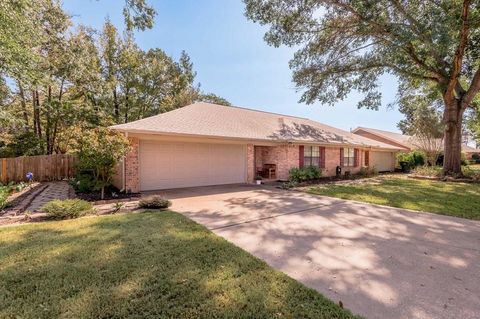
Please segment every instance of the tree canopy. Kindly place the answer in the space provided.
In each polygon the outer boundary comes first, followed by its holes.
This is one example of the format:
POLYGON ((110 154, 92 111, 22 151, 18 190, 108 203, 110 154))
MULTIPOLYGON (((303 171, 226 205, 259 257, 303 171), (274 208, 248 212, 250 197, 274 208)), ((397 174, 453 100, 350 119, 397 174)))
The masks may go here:
POLYGON ((290 63, 297 88, 303 91, 301 101, 308 103, 318 102, 332 104, 343 99, 353 90, 363 93, 364 97, 357 106, 376 109, 381 105, 381 93, 379 89, 379 77, 385 73, 395 74, 402 84, 398 93, 403 96, 405 87, 416 90, 429 90, 428 96, 441 100, 445 127, 445 159, 444 172, 449 173, 460 173, 461 130, 465 109, 479 110, 477 96, 480 89, 480 1, 437 0, 431 1, 364 0, 360 1, 328 0, 243 0, 246 4, 246 15, 254 21, 271 26, 264 39, 273 46, 285 45, 299 47, 290 63))
POLYGON ((214 94, 202 92, 196 80, 196 73, 189 55, 184 51, 177 61, 159 48, 141 49, 136 42, 132 28, 143 29, 153 26, 154 10, 143 0, 126 0, 124 9, 126 28, 122 34, 107 18, 102 30, 95 30, 87 26, 75 25, 62 8, 60 2, 53 0, 9 0, 0 2, 0 124, 0 157, 7 156, 32 155, 73 152, 78 151, 76 141, 83 131, 144 118, 190 104, 196 101, 218 101, 224 104, 229 102, 214 94))

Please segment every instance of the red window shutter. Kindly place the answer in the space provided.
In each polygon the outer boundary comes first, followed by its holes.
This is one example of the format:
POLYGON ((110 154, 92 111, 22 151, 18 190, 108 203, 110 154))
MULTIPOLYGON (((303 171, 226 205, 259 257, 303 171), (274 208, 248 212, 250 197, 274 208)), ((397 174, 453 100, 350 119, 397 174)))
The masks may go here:
POLYGON ((325 168, 325 147, 321 147, 319 148, 320 150, 320 168, 325 168))
POLYGON ((354 151, 354 166, 357 167, 359 166, 359 149, 355 148, 354 151))
POLYGON ((369 166, 369 151, 365 151, 365 156, 364 154, 365 158, 365 166, 369 166))
POLYGON ((300 145, 299 148, 299 167, 302 168, 304 167, 304 145, 300 145))
POLYGON ((344 165, 344 148, 340 148, 340 166, 343 167, 344 165))

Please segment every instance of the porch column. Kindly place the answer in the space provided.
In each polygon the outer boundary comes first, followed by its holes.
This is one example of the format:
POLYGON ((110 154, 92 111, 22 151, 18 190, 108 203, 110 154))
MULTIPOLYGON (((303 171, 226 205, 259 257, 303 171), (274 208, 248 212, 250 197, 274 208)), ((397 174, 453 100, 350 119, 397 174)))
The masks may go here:
POLYGON ((254 145, 252 144, 248 144, 246 149, 247 161, 247 183, 254 183, 255 173, 255 154, 254 145))

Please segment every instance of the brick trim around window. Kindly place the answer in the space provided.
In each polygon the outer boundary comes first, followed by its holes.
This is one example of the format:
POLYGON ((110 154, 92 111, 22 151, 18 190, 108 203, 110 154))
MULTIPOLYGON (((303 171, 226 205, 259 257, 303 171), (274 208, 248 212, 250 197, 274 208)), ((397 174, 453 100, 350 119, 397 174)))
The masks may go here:
POLYGON ((325 156, 325 147, 320 147, 320 168, 324 169, 326 167, 325 156))
POLYGON ((344 165, 344 148, 342 148, 344 147, 340 148, 340 166, 343 167, 344 165))
POLYGON ((304 167, 304 145, 300 145, 299 148, 299 167, 302 168, 304 167))

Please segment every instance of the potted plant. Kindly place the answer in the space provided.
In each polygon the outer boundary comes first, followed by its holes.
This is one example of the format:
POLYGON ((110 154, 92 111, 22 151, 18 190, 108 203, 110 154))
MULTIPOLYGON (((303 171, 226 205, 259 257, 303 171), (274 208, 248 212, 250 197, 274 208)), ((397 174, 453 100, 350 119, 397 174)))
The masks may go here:
POLYGON ((258 175, 255 177, 255 180, 257 185, 261 185, 262 181, 262 176, 258 175))

